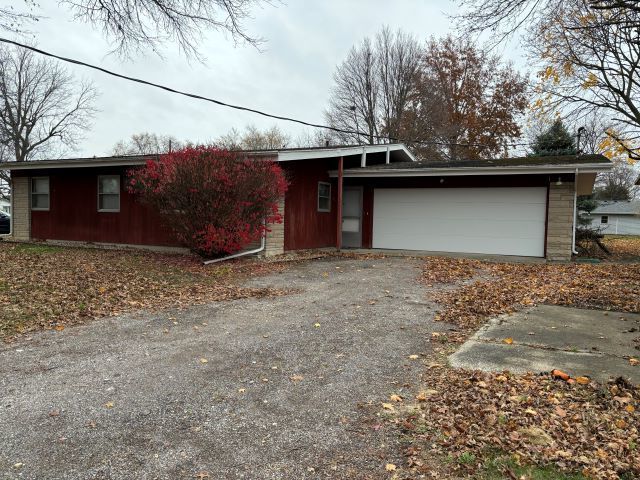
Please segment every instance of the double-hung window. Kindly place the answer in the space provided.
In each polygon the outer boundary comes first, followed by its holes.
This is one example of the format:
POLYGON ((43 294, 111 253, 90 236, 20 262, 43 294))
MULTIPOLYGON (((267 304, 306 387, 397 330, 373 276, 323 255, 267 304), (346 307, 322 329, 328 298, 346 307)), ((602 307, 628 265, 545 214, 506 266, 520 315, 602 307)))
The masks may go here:
POLYGON ((49 210, 50 206, 50 198, 49 177, 32 177, 30 185, 31 191, 31 210, 49 210))
POLYGON ((601 224, 608 224, 609 217, 607 215, 603 215, 602 217, 601 215, 601 224))
POLYGON ((102 175, 98 177, 98 212, 120 212, 120 177, 117 175, 102 175))
POLYGON ((318 182, 318 189, 317 208, 318 212, 331 212, 331 184, 326 182, 318 182))

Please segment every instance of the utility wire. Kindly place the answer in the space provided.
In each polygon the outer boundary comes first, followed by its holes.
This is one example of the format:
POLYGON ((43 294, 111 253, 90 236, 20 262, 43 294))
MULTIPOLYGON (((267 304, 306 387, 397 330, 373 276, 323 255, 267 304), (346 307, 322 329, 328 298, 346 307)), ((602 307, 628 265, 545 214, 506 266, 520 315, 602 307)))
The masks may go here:
MULTIPOLYGON (((332 131, 339 133, 361 136, 371 136, 362 132, 334 127, 326 125, 313 123, 298 119, 269 113, 252 108, 239 105, 235 105, 212 98, 179 90, 142 79, 125 75, 91 64, 78 60, 62 56, 25 44, 12 40, 0 37, 0 42, 13 45, 49 57, 65 62, 81 66, 102 72, 102 73, 125 80, 160 89, 168 92, 212 103, 229 108, 252 113, 273 119, 291 122, 314 128, 318 128, 332 131)), ((396 138, 374 134, 372 136, 378 140, 385 140, 391 142, 402 142, 410 144, 446 146, 475 147, 486 147, 486 145, 480 144, 464 144, 403 139, 396 138)), ((514 147, 531 145, 531 143, 507 143, 502 146, 514 147)))

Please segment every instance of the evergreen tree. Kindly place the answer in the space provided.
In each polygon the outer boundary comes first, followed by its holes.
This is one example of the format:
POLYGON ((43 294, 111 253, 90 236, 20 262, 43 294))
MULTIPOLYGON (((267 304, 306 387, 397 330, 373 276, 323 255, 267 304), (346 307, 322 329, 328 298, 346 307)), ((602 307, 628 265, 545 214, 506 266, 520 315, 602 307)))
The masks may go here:
POLYGON ((531 156, 569 155, 575 155, 577 152, 574 139, 559 118, 545 131, 535 137, 534 143, 532 147, 533 152, 531 156))

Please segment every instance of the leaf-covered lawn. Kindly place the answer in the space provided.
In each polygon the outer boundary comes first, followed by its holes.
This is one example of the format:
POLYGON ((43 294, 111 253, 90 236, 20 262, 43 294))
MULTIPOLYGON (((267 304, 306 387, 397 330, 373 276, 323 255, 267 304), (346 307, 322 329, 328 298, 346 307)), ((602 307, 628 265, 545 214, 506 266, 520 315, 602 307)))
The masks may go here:
POLYGON ((597 478, 601 479, 640 478, 639 413, 640 389, 620 380, 603 388, 593 383, 585 385, 567 383, 547 375, 472 372, 452 369, 440 364, 432 364, 426 376, 429 388, 406 402, 414 404, 394 421, 407 437, 407 478, 416 478, 421 474, 454 479, 467 476, 480 479, 488 478, 524 479, 597 478))
POLYGON ((452 368, 447 365, 447 357, 487 318, 525 308, 536 303, 545 303, 636 312, 640 311, 640 265, 632 263, 570 264, 520 264, 492 263, 466 259, 428 258, 424 264, 422 282, 429 287, 439 284, 445 288, 430 289, 430 293, 441 308, 437 318, 461 326, 459 331, 446 334, 434 333, 431 339, 434 348, 422 378, 423 390, 414 398, 403 399, 391 421, 403 432, 406 442, 406 461, 401 478, 449 478, 470 477, 478 479, 598 479, 640 478, 640 388, 620 379, 608 385, 599 385, 583 377, 565 382, 547 374, 543 375, 477 372, 452 368))
POLYGON ((640 261, 640 236, 626 235, 606 235, 602 240, 602 244, 611 252, 607 254, 594 242, 581 242, 581 247, 584 249, 579 256, 586 257, 598 258, 604 261, 640 261))
POLYGON ((67 325, 84 322, 89 319, 145 308, 177 307, 202 302, 282 294, 286 292, 270 289, 243 288, 237 285, 239 279, 281 268, 282 264, 267 264, 250 260, 204 266, 194 257, 143 252, 53 247, 42 245, 0 243, 0 338, 9 339, 14 335, 40 329, 54 328, 61 329, 67 325))
POLYGON ((640 312, 640 264, 633 263, 569 264, 524 264, 483 262, 478 260, 431 257, 426 261, 423 271, 423 281, 427 286, 437 282, 448 283, 459 282, 456 287, 435 292, 433 298, 441 307, 437 319, 457 324, 463 327, 475 327, 489 317, 512 312, 540 303, 633 312, 640 312))

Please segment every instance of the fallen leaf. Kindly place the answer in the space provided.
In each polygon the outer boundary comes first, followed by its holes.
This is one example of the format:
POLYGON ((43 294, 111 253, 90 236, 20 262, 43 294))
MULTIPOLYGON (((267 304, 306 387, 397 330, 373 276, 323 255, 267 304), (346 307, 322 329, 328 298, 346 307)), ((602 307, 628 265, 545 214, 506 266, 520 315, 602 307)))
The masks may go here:
POLYGON ((390 396, 390 400, 393 402, 397 402, 396 403, 404 401, 402 400, 404 399, 400 396, 395 394, 393 394, 390 396))
POLYGON ((314 326, 315 328, 319 328, 321 325, 320 323, 315 323, 314 326))
POLYGON ((560 370, 556 369, 552 371, 552 376, 556 378, 561 379, 566 381, 570 379, 570 376, 566 373, 560 370))
POLYGON ((395 407, 390 403, 382 403, 382 405, 383 409, 391 411, 394 411, 395 409, 395 407))
POLYGON ((200 360, 199 360, 201 364, 205 364, 209 362, 208 361, 206 358, 200 358, 200 360))
POLYGON ((63 331, 65 328, 65 326, 63 325, 57 325, 53 328, 57 331, 63 331))
POLYGON ((412 360, 415 360, 419 358, 419 355, 415 354, 412 354, 411 356, 410 354, 408 358, 412 360))
POLYGON ((579 376, 575 378, 575 379, 577 383, 582 385, 586 385, 590 383, 590 379, 587 377, 583 376, 579 376))
POLYGON ((503 338, 503 343, 510 345, 514 343, 513 338, 509 337, 504 339, 503 338))
POLYGON ((297 374, 293 375, 290 378, 291 381, 296 382, 302 381, 305 378, 301 375, 297 374))
POLYGON ((391 471, 395 471, 397 470, 397 466, 396 465, 391 463, 387 463, 385 467, 385 470, 391 472, 391 471))
POLYGON ((629 361, 630 365, 635 366, 636 366, 640 364, 640 360, 639 360, 635 358, 630 358, 629 361))
POLYGON ((107 401, 104 405, 106 408, 110 409, 114 407, 114 402, 110 401, 108 403, 107 401))

